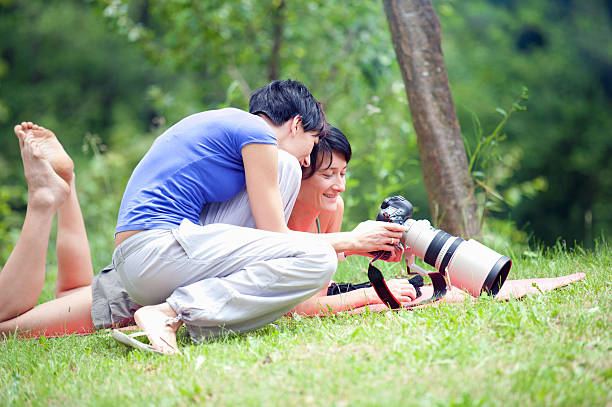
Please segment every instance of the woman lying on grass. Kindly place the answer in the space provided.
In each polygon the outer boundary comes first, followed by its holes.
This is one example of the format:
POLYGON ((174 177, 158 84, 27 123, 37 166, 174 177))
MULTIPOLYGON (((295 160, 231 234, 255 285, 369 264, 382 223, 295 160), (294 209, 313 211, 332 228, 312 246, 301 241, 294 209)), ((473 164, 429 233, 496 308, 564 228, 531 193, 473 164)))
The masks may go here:
MULTIPOLYGON (((341 131, 332 127, 325 138, 313 150, 311 157, 311 167, 304 167, 301 188, 288 224, 290 229, 318 233, 333 233, 340 232, 344 209, 344 204, 340 195, 345 189, 345 175, 352 151, 349 142, 341 131)), ((353 286, 337 285, 332 282, 328 288, 321 291, 315 296, 296 307, 292 312, 308 316, 332 314, 345 311, 359 314, 367 304, 369 309, 375 311, 387 309, 369 283, 358 284, 353 286), (330 295, 347 289, 352 290, 342 294, 330 295)), ((495 298, 502 300, 522 297, 529 294, 537 294, 570 284, 585 277, 584 272, 553 278, 526 279, 520 280, 507 280, 495 298)), ((476 299, 467 293, 452 287, 441 301, 453 303, 476 299)), ((420 287, 421 296, 413 300, 405 295, 398 299, 405 305, 417 303, 429 298, 434 294, 432 286, 420 287)), ((394 294, 401 293, 411 285, 406 279, 387 280, 387 284, 394 294)))
MULTIPOLYGON (((56 154, 61 145, 51 133, 32 123, 23 123, 14 129, 19 139, 26 178, 28 182, 28 209, 19 240, 0 274, 0 335, 19 334, 30 336, 44 335, 53 336, 75 333, 90 333, 96 329, 134 324, 133 314, 140 306, 128 297, 112 267, 104 269, 97 281, 103 297, 94 304, 92 294, 93 271, 86 231, 76 193, 72 162, 66 154, 56 154), (43 287, 45 276, 45 262, 51 223, 56 212, 58 216, 56 251, 58 262, 58 271, 55 289, 56 299, 35 306, 43 287), (99 313, 107 312, 106 323, 95 326, 91 314, 97 306, 99 313)), ((333 233, 340 232, 344 207, 340 193, 344 192, 346 167, 351 155, 350 145, 342 133, 333 128, 329 135, 321 141, 311 157, 312 167, 304 169, 302 185, 288 225, 291 229, 314 233, 333 233)), ((304 315, 318 315, 362 309, 365 305, 385 308, 371 286, 336 295, 326 295, 335 290, 325 289, 292 311, 304 315)), ((583 273, 557 278, 507 281, 498 296, 503 298, 516 297, 553 289, 583 278, 583 273), (532 286, 535 281, 540 289, 532 286)), ((414 300, 415 290, 407 280, 400 279, 387 282, 395 296, 407 305, 414 300)), ((464 301, 467 296, 453 288, 444 301, 464 301)), ((423 299, 432 294, 422 287, 423 299)), ((347 238, 353 238, 348 231, 347 238)))

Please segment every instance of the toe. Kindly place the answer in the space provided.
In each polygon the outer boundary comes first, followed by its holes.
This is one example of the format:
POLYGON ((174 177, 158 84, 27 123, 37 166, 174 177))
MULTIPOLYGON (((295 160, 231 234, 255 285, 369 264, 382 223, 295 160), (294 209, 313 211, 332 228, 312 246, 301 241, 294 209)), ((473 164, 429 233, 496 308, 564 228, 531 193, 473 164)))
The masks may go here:
POLYGON ((40 148, 36 142, 33 137, 31 137, 28 133, 28 137, 26 137, 25 141, 28 145, 28 146, 31 151, 33 156, 37 158, 43 158, 44 156, 40 148))
POLYGON ((16 126, 15 129, 15 133, 18 138, 22 141, 26 137, 26 133, 22 130, 20 126, 16 126))
POLYGON ((23 150, 24 146, 24 140, 26 136, 24 132, 21 129, 17 134, 17 136, 19 140, 20 149, 23 150))

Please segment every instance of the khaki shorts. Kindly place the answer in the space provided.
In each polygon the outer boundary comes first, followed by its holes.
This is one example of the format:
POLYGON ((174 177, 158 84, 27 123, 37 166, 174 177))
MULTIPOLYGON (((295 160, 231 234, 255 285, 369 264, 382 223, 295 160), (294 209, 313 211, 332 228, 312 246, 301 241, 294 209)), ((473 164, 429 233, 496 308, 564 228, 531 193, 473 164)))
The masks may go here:
POLYGON ((101 270, 99 274, 94 277, 92 284, 92 297, 93 299, 91 313, 93 324, 96 329, 103 329, 113 327, 121 327, 135 324, 134 317, 134 312, 142 306, 131 299, 125 290, 118 274, 111 263, 101 270))

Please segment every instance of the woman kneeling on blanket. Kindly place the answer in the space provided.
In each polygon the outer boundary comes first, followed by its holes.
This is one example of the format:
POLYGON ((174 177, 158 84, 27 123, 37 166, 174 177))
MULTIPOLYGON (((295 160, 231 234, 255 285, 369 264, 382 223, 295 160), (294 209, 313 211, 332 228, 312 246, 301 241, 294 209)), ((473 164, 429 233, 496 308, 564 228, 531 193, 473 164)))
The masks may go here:
MULTIPOLYGON (((72 162, 52 132, 30 122, 24 122, 14 128, 19 140, 25 175, 28 183, 28 204, 26 216, 20 237, 0 274, 0 336, 14 334, 29 336, 45 335, 54 336, 75 333, 89 333, 97 329, 130 325, 134 323, 134 312, 141 307, 129 297, 121 285, 121 281, 112 267, 105 268, 94 281, 92 294, 93 271, 86 232, 76 193, 72 162), (35 306, 44 285, 46 253, 52 220, 57 212, 58 218, 56 251, 58 264, 58 271, 55 289, 56 299, 35 306)), ((344 206, 340 194, 345 190, 345 175, 351 152, 349 143, 339 130, 331 128, 328 135, 321 140, 310 156, 311 166, 303 168, 302 183, 288 226, 294 230, 315 233, 338 233, 341 228, 344 206)), ((304 315, 320 315, 358 309, 366 305, 382 304, 371 286, 336 295, 327 295, 335 290, 326 288, 313 297, 296 307, 292 312, 304 315)), ((554 289, 584 278, 583 272, 566 276, 545 279, 507 280, 498 297, 505 299, 554 289)), ((406 304, 414 300, 414 289, 407 280, 400 279, 387 282, 394 294, 406 304)), ((446 301, 464 301, 465 295, 447 295, 446 301)), ((207 213, 223 213, 218 207, 216 211, 203 211, 202 217, 205 222, 207 213)), ((346 240, 355 239, 355 232, 345 232, 346 240)))

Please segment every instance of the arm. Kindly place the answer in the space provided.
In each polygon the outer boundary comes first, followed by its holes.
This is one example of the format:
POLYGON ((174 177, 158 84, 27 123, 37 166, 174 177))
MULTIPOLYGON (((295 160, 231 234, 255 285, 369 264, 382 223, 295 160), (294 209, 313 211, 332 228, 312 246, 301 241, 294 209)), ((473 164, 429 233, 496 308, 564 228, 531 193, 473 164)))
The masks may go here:
POLYGON ((382 250, 394 252, 393 261, 400 261, 402 251, 395 246, 400 240, 405 229, 404 226, 393 223, 374 221, 366 221, 361 223, 351 232, 328 233, 317 235, 332 245, 337 252, 343 252, 346 254, 363 254, 371 251, 382 250))
MULTIPOLYGON (((368 287, 337 295, 326 296, 327 287, 314 296, 299 305, 292 310, 292 313, 309 316, 320 315, 329 315, 344 311, 348 311, 371 304, 382 304, 373 287, 368 287)), ((387 281, 388 285, 395 297, 403 303, 408 303, 412 301, 416 298, 416 291, 412 285, 406 279, 397 279, 387 281)))
MULTIPOLYGON (((334 212, 320 212, 319 217, 322 233, 316 236, 330 243, 337 253, 352 254, 366 254, 367 252, 379 250, 391 251, 395 254, 387 261, 392 261, 396 262, 401 260, 402 250, 395 245, 400 241, 405 228, 404 226, 393 223, 372 221, 368 221, 360 223, 352 232, 340 232, 344 210, 344 205, 343 201, 340 197, 337 208, 334 212), (391 244, 393 238, 394 245, 391 244)), ((307 233, 297 230, 292 233, 307 233)))
POLYGON ((246 187, 255 223, 256 228, 275 232, 288 233, 289 231, 285 223, 282 201, 278 184, 278 151, 276 145, 252 143, 245 146, 242 150, 242 154, 245 171, 246 187))

